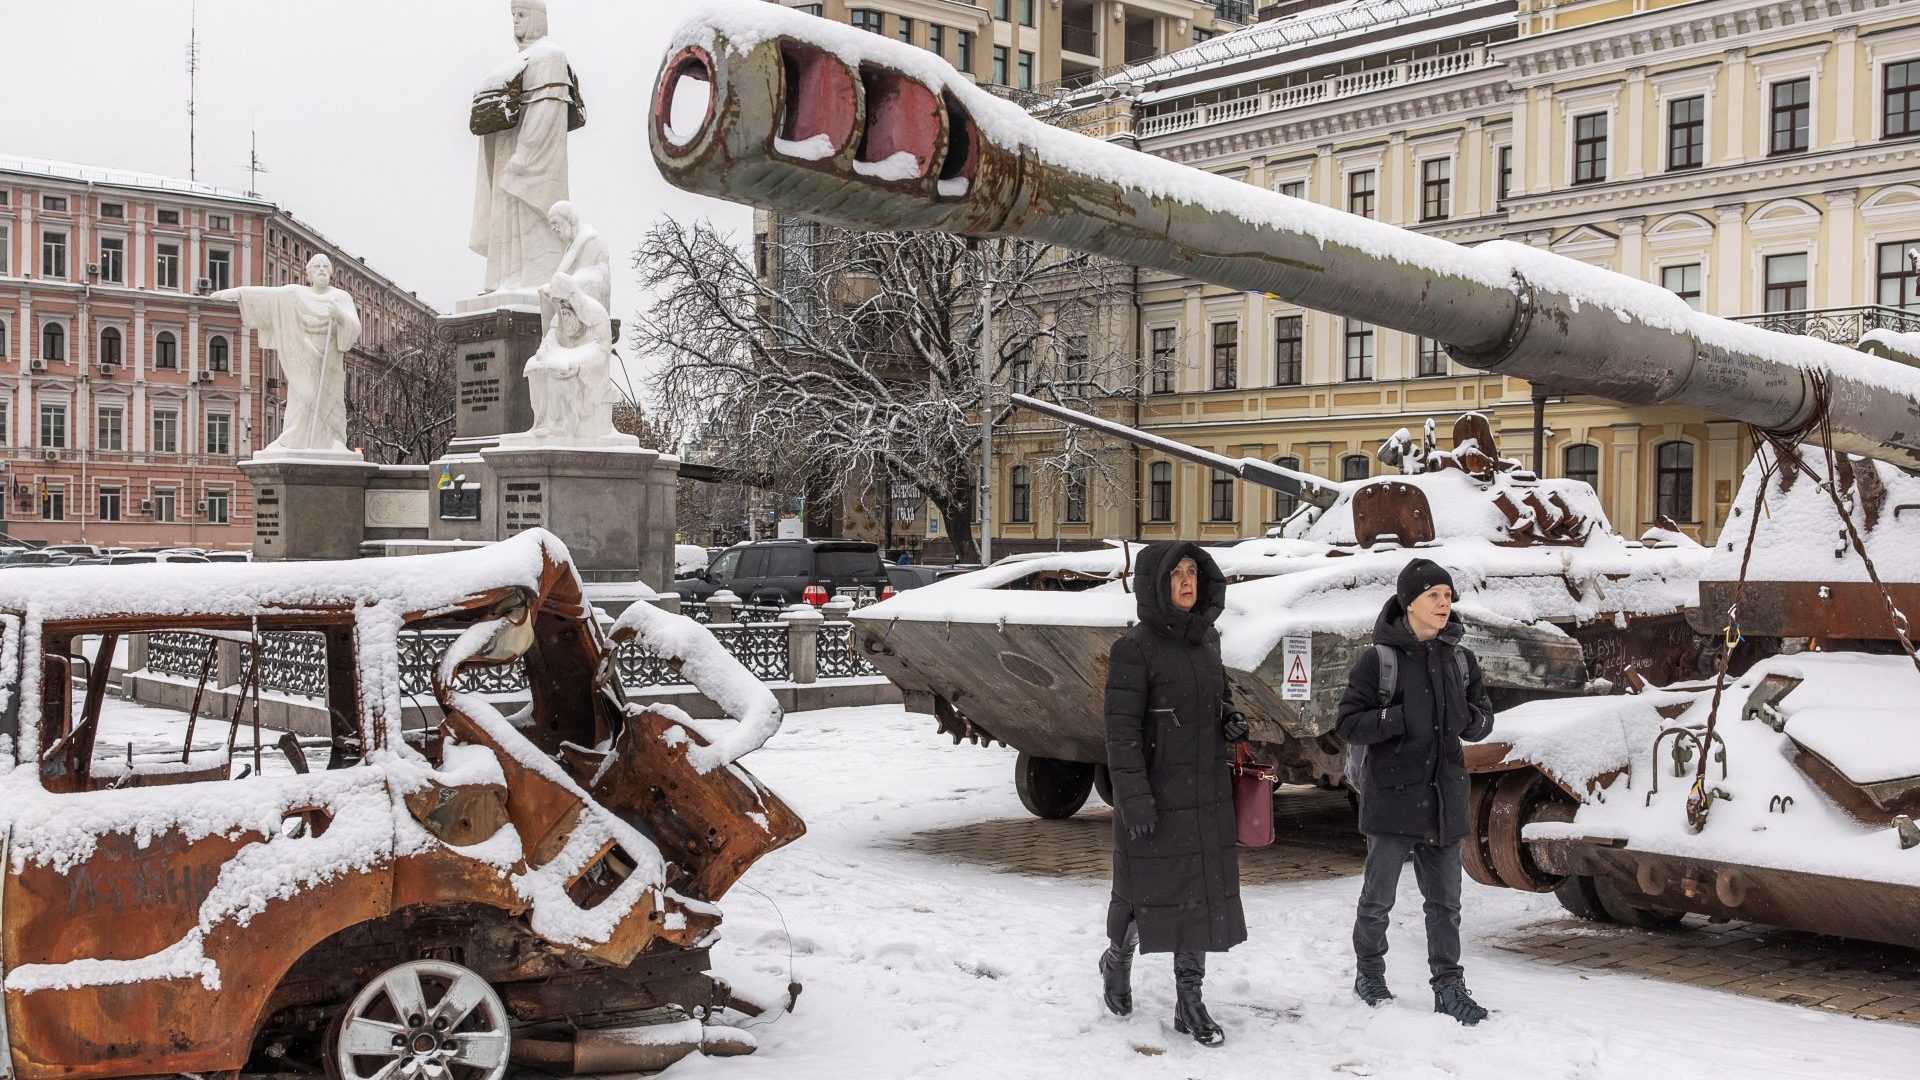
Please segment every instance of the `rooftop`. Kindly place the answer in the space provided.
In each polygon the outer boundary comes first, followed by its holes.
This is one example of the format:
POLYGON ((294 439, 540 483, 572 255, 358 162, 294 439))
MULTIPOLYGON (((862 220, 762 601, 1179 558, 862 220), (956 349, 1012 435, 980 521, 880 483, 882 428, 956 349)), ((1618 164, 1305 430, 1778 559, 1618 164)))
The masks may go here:
POLYGON ((110 186, 170 192, 252 203, 272 209, 274 204, 260 196, 237 192, 202 183, 138 171, 43 159, 0 156, 0 171, 110 186))

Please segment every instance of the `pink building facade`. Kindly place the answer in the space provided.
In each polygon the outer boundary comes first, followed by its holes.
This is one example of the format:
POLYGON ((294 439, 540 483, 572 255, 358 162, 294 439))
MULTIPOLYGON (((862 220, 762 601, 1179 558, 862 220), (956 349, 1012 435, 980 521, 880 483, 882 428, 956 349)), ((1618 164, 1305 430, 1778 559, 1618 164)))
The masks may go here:
POLYGON ((252 540, 252 498, 236 464, 279 433, 285 393, 272 358, 240 324, 236 305, 209 301, 205 294, 234 285, 278 285, 304 280, 304 263, 318 251, 334 262, 333 283, 354 297, 365 330, 357 352, 376 352, 411 322, 434 317, 433 309, 271 202, 186 181, 61 163, 0 159, 0 530, 17 540, 140 547, 173 546, 244 550, 252 540))

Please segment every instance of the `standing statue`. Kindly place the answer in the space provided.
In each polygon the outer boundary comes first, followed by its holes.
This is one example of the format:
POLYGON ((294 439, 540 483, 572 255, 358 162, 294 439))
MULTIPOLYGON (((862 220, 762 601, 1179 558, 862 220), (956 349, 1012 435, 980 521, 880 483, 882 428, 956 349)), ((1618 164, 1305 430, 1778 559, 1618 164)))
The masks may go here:
POLYGON ((524 366, 535 423, 529 431, 502 436, 498 445, 516 447, 541 446, 637 447, 637 438, 617 432, 612 424, 613 388, 609 372, 613 358, 611 321, 604 306, 582 288, 576 277, 558 271, 541 291, 552 307, 552 322, 534 356, 524 366))
POLYGON ((544 0, 513 0, 511 7, 515 39, 521 50, 508 62, 490 73, 473 98, 469 129, 481 139, 470 247, 487 259, 484 292, 500 303, 532 302, 534 289, 558 270, 565 246, 548 225, 548 209, 568 198, 567 135, 585 123, 582 99, 564 53, 547 38, 547 12, 544 0))
MULTIPOLYGON (((552 206, 547 215, 548 225, 565 248, 556 271, 569 275, 582 291, 596 300, 605 311, 611 312, 611 283, 609 251, 605 242, 597 231, 581 222, 571 202, 561 200, 552 206)), ((549 284, 539 289, 543 331, 552 326, 553 310, 549 284)))
POLYGON ((255 455, 314 453, 360 457, 346 448, 345 355, 359 341, 361 326, 353 300, 347 293, 331 286, 332 263, 325 254, 316 254, 306 263, 307 285, 241 286, 212 293, 212 299, 238 302, 243 324, 258 334, 261 347, 274 350, 289 390, 282 434, 255 455))

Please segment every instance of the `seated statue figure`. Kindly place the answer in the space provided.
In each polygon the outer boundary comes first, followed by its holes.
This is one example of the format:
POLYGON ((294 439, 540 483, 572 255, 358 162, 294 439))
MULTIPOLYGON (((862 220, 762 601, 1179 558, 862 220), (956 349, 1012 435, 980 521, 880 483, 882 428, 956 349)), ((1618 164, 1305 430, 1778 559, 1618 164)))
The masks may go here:
POLYGON ((611 421, 614 392, 609 371, 612 361, 611 323, 605 307, 566 272, 556 272, 545 290, 553 309, 553 319, 536 353, 524 365, 534 419, 530 430, 501 437, 502 446, 636 446, 637 438, 616 432, 611 421))

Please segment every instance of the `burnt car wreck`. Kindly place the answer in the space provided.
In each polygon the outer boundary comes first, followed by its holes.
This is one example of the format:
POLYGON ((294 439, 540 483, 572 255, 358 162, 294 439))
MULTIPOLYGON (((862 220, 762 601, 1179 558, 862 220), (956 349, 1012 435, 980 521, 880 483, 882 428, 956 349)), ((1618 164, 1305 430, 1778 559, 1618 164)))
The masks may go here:
POLYGON ((537 529, 481 551, 342 563, 99 568, 11 574, 0 597, 0 975, 0 1075, 41 1078, 309 1069, 340 1077, 501 1076, 512 1061, 561 1069, 657 1069, 690 1052, 748 1053, 752 1038, 724 1025, 725 1010, 758 1012, 706 969, 724 895, 755 860, 804 834, 799 817, 734 762, 778 730, 779 706, 692 621, 639 604, 612 628, 613 640, 638 636, 740 719, 700 722, 624 700, 609 639, 558 541, 537 529), (243 716, 201 718, 203 740, 161 757, 110 750, 102 732, 108 670, 121 637, 179 629, 242 636, 257 666, 264 633, 306 630, 324 637, 332 733, 323 765, 287 741, 285 765, 234 752, 243 716), (404 731, 397 664, 403 637, 429 631, 457 633, 433 677, 438 727, 404 731), (486 695, 460 689, 463 673, 523 663, 531 700, 508 716, 486 695), (644 1023, 645 1039, 607 1034, 644 1023))

